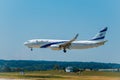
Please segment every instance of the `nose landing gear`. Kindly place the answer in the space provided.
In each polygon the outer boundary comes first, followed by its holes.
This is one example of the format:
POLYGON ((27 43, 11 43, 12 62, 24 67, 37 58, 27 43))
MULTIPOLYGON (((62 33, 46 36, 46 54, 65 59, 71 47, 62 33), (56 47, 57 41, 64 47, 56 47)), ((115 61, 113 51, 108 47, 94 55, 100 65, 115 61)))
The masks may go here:
POLYGON ((33 51, 33 48, 31 48, 31 51, 33 51))

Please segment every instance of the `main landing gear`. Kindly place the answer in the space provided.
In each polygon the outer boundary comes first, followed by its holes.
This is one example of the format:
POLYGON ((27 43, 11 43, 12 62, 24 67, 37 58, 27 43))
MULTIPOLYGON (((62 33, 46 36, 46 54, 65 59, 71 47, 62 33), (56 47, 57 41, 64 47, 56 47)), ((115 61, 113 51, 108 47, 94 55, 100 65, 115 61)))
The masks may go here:
POLYGON ((68 51, 65 49, 63 49, 63 52, 66 53, 68 51))

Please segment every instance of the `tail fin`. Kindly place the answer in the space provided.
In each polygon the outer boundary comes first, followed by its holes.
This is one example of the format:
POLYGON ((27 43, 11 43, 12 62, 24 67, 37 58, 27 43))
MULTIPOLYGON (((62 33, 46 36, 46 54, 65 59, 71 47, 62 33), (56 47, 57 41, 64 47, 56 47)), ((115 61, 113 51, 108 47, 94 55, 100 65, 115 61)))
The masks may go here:
POLYGON ((91 40, 102 40, 106 37, 105 36, 107 29, 107 27, 106 27, 103 29, 98 33, 96 33, 98 34, 94 36, 91 40))

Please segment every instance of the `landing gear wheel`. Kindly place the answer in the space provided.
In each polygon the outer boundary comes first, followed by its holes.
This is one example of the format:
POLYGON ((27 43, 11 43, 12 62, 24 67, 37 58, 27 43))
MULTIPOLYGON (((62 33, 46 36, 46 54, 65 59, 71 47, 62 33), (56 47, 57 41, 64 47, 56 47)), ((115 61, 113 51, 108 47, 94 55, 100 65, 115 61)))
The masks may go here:
POLYGON ((31 51, 33 51, 33 48, 31 48, 31 51))
POLYGON ((65 48, 63 51, 65 54, 67 52, 65 48))

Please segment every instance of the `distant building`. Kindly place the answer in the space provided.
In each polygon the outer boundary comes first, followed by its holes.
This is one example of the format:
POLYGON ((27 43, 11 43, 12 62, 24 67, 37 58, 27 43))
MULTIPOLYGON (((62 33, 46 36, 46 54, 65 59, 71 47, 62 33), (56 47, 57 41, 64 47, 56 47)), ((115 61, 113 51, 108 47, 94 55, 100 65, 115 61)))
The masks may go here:
POLYGON ((26 73, 24 71, 20 71, 20 75, 24 75, 26 73))
POLYGON ((65 68, 65 72, 75 72, 75 73, 79 72, 83 72, 85 70, 81 69, 78 69, 80 68, 74 67, 69 66, 65 68))
POLYGON ((120 71, 119 67, 117 70, 117 68, 115 69, 100 69, 97 71, 101 71, 110 72, 120 72, 120 71))
POLYGON ((85 69, 85 71, 91 71, 91 69, 85 69))
POLYGON ((73 72, 73 67, 70 66, 65 68, 65 72, 73 72))

